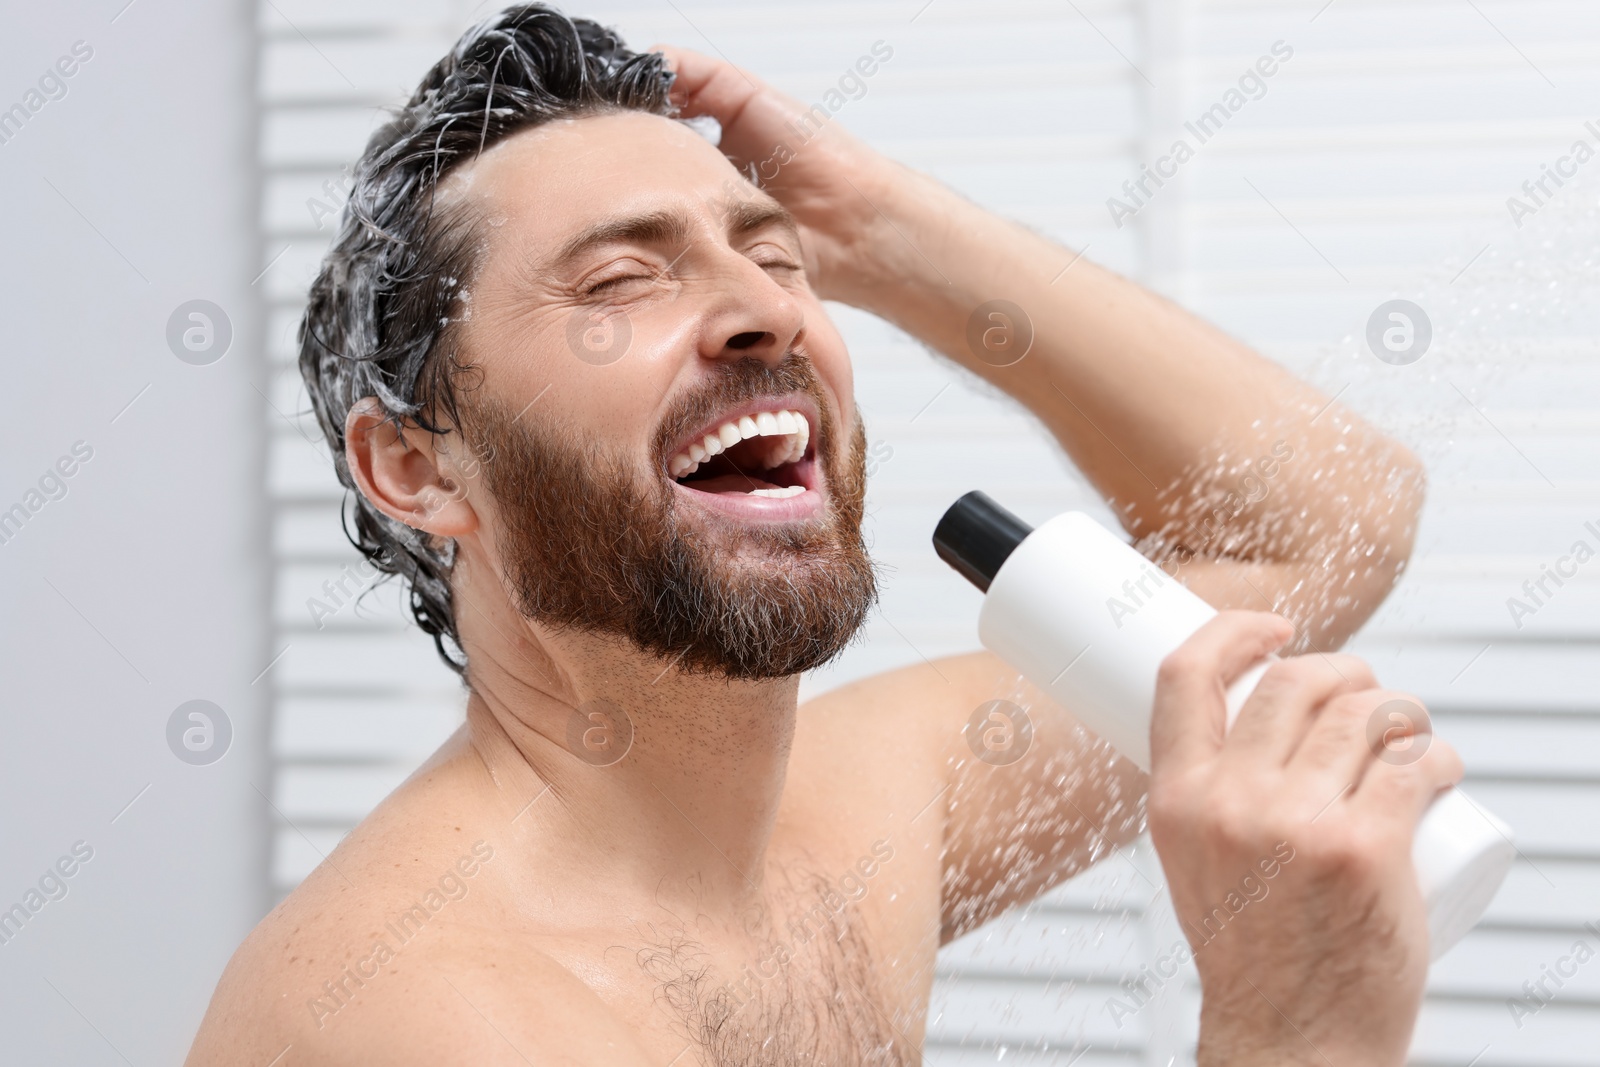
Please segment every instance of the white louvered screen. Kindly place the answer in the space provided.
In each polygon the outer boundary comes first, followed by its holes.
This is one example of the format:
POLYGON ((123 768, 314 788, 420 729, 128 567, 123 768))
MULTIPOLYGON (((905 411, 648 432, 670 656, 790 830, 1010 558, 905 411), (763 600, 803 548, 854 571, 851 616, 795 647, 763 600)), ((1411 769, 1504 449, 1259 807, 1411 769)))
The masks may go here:
MULTIPOLYGON (((693 5, 645 0, 568 9, 615 24, 638 47, 661 39, 727 55, 804 100, 815 100, 878 39, 895 53, 837 119, 887 152, 1171 295, 1389 426, 1428 460, 1433 484, 1417 559, 1403 586, 1356 644, 1390 684, 1419 692, 1468 761, 1471 791, 1518 828, 1523 857, 1484 925, 1435 967, 1413 1057, 1425 1065, 1593 1064, 1600 1032, 1600 961, 1583 967, 1518 1027, 1506 1002, 1557 965, 1600 913, 1599 563, 1583 568, 1517 628, 1505 603, 1581 538, 1600 550, 1600 481, 1600 385, 1594 320, 1597 160, 1518 228, 1505 201, 1566 151, 1600 113, 1600 11, 1585 2, 1192 2, 1188 0, 693 5), (1106 205, 1279 40, 1294 52, 1125 227, 1116 227, 1106 205), (1406 368, 1379 364, 1362 341, 1369 314, 1394 296, 1422 304, 1437 331, 1430 354, 1406 368)), ((461 694, 423 635, 406 628, 392 588, 315 623, 306 602, 360 581, 336 515, 339 493, 293 368, 293 333, 304 291, 331 231, 340 175, 378 119, 486 6, 445 0, 264 0, 259 9, 263 249, 271 258, 268 350, 276 368, 271 458, 278 664, 274 669, 274 888, 284 893, 459 721, 461 694)), ((860 646, 804 688, 808 694, 872 671, 973 647, 977 596, 932 556, 927 535, 957 493, 982 485, 1035 521, 1069 507, 1099 507, 1080 478, 1026 417, 888 326, 840 308, 877 462, 868 515, 874 552, 890 569, 883 609, 860 646)), ((928 1063, 1168 1064, 1192 1059, 1196 986, 1189 976, 1117 1027, 1118 984, 1178 937, 1158 896, 1159 865, 1143 845, 945 952, 929 1020, 928 1063)))

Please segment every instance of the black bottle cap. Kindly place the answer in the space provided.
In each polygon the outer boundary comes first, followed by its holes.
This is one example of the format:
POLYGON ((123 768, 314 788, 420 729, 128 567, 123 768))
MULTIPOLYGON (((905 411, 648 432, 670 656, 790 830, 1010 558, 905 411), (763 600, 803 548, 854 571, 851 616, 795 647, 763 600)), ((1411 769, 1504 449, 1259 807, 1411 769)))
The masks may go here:
POLYGON ((1014 549, 1032 532, 1032 528, 981 491, 972 491, 959 498, 946 512, 937 525, 933 535, 933 543, 938 555, 981 590, 987 592, 995 575, 1014 549))

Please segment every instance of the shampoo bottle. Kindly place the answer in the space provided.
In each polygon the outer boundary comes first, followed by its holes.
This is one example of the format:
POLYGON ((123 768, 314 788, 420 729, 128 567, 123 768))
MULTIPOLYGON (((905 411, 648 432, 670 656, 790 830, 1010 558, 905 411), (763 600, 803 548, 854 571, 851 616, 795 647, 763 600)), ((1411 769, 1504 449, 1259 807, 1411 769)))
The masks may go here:
MULTIPOLYGON (((963 495, 944 515, 933 534, 937 554, 986 594, 979 614, 979 637, 984 646, 1020 671, 1120 753, 1148 772, 1150 765, 1149 733, 1158 669, 1162 660, 1217 612, 1088 515, 1068 511, 1033 530, 980 491, 963 495)), ((1421 818, 1414 837, 1413 858, 1429 916, 1431 953, 1437 959, 1478 922, 1509 870, 1515 855, 1510 830, 1502 821, 1453 788, 1442 792, 1421 818)), ((1263 660, 1231 685, 1226 700, 1229 726, 1269 665, 1263 660)))

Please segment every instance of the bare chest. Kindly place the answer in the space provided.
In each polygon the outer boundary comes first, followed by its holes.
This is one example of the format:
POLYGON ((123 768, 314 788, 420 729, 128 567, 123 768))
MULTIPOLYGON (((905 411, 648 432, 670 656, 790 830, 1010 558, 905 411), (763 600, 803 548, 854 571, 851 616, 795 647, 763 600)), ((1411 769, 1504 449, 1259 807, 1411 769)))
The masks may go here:
POLYGON ((907 932, 928 924, 907 922, 901 903, 910 904, 894 866, 902 857, 890 840, 877 839, 858 861, 836 871, 820 863, 790 863, 767 877, 760 903, 751 904, 732 926, 701 921, 696 927, 667 922, 636 930, 626 962, 614 944, 603 969, 618 981, 611 994, 627 1002, 615 1005, 642 1031, 640 1037, 666 1055, 706 1067, 870 1064, 891 1067, 918 1063, 938 928, 908 938, 907 932))

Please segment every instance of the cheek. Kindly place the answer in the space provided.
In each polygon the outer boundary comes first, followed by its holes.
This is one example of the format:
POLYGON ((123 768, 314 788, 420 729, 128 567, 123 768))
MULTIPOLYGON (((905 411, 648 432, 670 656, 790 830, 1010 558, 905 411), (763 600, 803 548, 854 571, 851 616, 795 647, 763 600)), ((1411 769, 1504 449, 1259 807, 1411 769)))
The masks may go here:
POLYGON ((581 448, 600 438, 609 451, 628 442, 644 442, 655 419, 657 405, 670 386, 674 366, 673 353, 681 351, 681 342, 657 316, 583 308, 551 308, 514 318, 506 318, 478 332, 466 346, 482 369, 482 375, 462 382, 465 389, 481 388, 505 413, 555 428, 570 446, 581 448))
POLYGON ((849 429, 859 418, 855 405, 853 382, 853 368, 845 343, 837 328, 818 303, 807 310, 809 342, 806 349, 826 390, 837 407, 843 428, 849 429))

